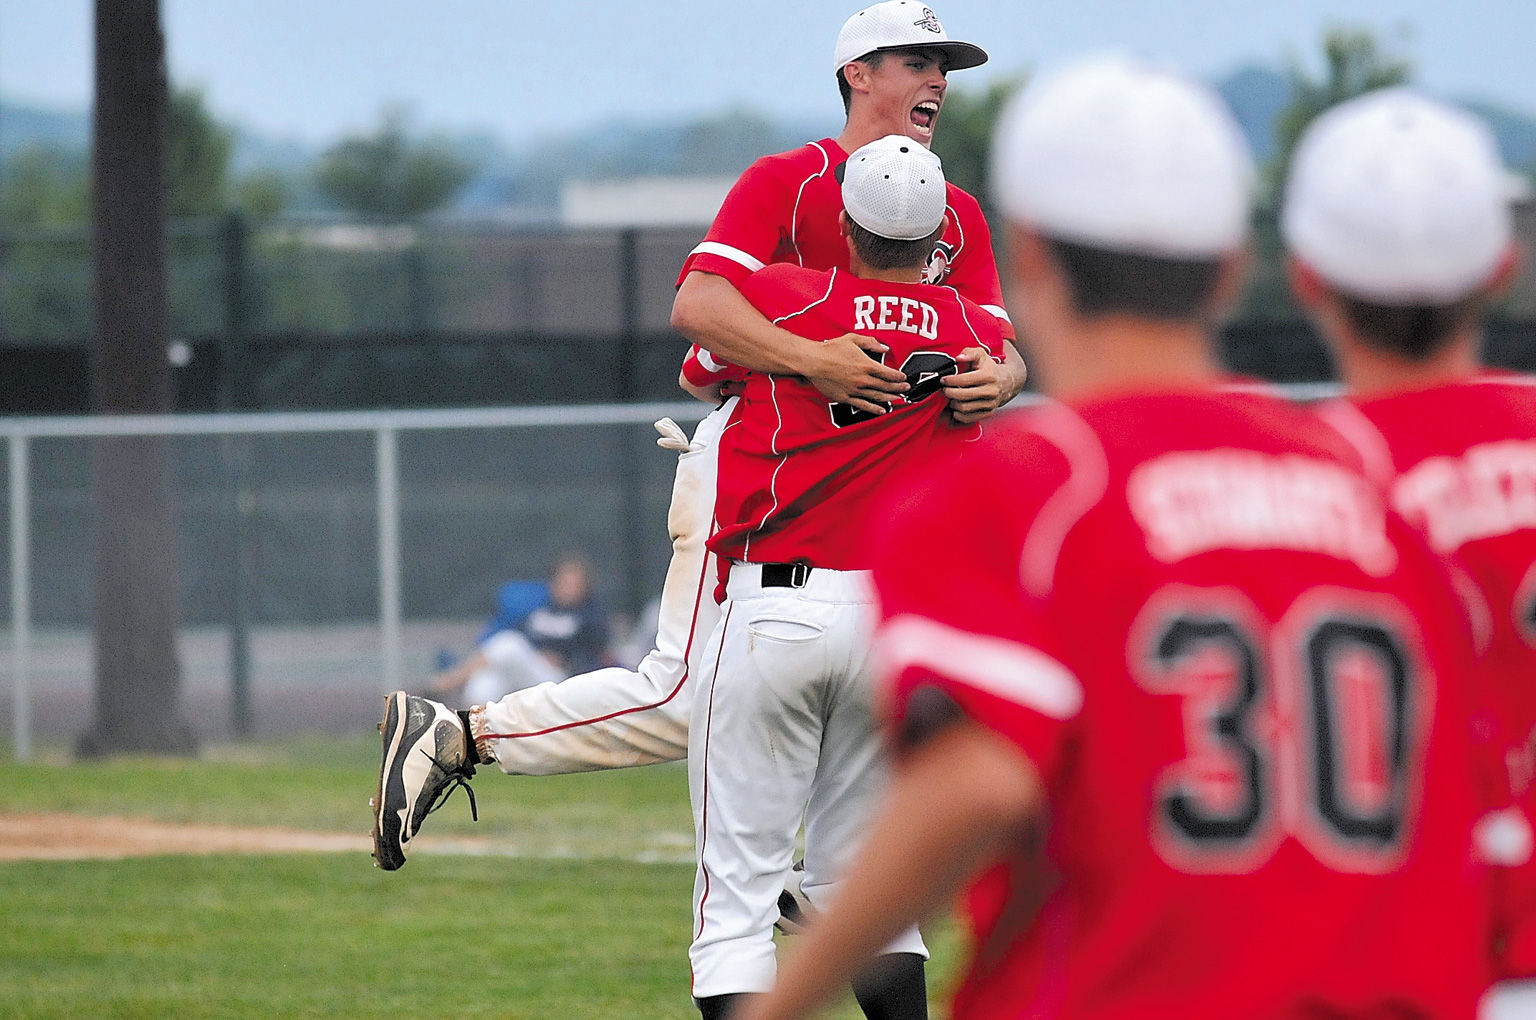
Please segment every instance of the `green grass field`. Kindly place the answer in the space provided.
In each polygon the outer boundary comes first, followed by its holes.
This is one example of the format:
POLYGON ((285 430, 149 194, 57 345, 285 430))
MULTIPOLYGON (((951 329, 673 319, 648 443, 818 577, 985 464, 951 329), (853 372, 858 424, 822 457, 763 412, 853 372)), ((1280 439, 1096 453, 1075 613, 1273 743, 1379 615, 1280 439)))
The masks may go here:
MULTIPOLYGON (((524 778, 482 773, 475 783, 482 822, 473 825, 462 793, 436 816, 404 870, 389 875, 372 867, 366 852, 265 855, 159 856, 121 860, 0 862, 0 1017, 343 1017, 696 1018, 687 993, 692 841, 684 771, 678 765, 570 777, 524 778), (487 855, 455 854, 455 839, 490 838, 487 855)), ((308 741, 272 746, 210 749, 200 761, 130 759, 74 764, 51 758, 0 765, 0 813, 63 811, 172 821, 367 833, 377 744, 362 740, 344 743, 308 741)), ((930 979, 937 1002, 956 950, 948 925, 937 930, 930 979)), ((859 1017, 850 1001, 830 1016, 859 1017)))

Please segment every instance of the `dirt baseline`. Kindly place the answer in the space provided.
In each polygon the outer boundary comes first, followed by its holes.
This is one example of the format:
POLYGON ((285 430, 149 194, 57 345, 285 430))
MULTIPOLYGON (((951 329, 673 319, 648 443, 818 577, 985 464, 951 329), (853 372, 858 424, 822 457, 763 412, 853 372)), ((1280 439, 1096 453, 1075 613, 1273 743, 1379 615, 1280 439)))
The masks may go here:
POLYGON ((134 818, 88 816, 59 813, 0 814, 0 860, 66 860, 105 859, 170 854, 328 852, 370 853, 372 844, 368 836, 278 829, 166 823, 134 818))

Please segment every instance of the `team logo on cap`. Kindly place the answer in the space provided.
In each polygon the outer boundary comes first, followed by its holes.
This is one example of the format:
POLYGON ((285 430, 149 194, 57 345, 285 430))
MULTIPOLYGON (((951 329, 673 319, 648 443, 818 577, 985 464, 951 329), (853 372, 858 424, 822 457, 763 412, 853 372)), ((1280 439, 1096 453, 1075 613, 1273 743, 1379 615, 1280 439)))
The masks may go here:
POLYGON ((923 15, 921 19, 913 23, 915 27, 919 27, 937 34, 942 34, 943 30, 941 25, 933 11, 929 7, 925 7, 921 10, 923 15))

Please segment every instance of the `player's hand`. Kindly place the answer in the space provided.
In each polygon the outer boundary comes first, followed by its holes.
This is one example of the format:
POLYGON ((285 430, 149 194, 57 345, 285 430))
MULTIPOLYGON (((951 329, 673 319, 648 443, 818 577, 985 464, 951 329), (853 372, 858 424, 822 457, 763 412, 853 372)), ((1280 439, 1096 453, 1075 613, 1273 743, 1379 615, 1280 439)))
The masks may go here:
POLYGON ((845 403, 860 411, 878 414, 888 411, 893 398, 907 391, 910 387, 901 371, 883 364, 876 360, 890 349, 878 340, 858 334, 850 333, 816 345, 815 360, 804 374, 823 396, 836 403, 845 403))
POLYGON ((991 414, 1006 401, 1005 388, 1006 378, 1004 366, 995 361, 987 351, 979 346, 963 350, 957 359, 963 370, 943 379, 942 384, 951 414, 956 422, 966 424, 980 420, 991 414))

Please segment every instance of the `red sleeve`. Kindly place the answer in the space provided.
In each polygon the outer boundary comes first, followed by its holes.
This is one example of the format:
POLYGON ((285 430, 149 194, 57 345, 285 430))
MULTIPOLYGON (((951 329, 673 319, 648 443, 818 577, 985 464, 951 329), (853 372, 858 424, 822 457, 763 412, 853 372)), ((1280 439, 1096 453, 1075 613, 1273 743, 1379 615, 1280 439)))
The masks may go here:
POLYGON ((1478 832, 1483 842, 1502 842, 1516 853, 1514 858, 1493 868, 1494 931, 1493 936, 1494 974, 1500 980, 1536 980, 1536 860, 1530 856, 1533 821, 1536 817, 1536 804, 1527 796, 1520 803, 1480 820, 1478 832), (1517 858, 1522 851, 1526 855, 1523 861, 1517 858))
POLYGON ((725 198, 704 239, 686 258, 676 282, 679 287, 686 276, 695 271, 709 272, 724 277, 739 286, 750 274, 770 263, 783 231, 787 230, 791 219, 792 199, 774 161, 769 157, 754 162, 740 177, 725 198))
POLYGON ((959 295, 965 314, 980 345, 988 351, 996 362, 1002 363, 1005 356, 1005 347, 1011 334, 1011 330, 1007 321, 999 318, 963 295, 959 295))
POLYGON ((873 573, 881 611, 875 646, 883 696, 892 728, 901 733, 917 692, 937 687, 969 717, 1019 745, 1049 781, 1060 763, 1084 703, 1081 682, 1057 659, 1043 625, 1041 604, 1022 591, 1017 566, 1028 525, 1055 484, 1045 480, 1059 473, 1048 454, 1015 434, 959 457, 948 458, 895 505, 876 534, 885 554, 873 573))
MULTIPOLYGON (((1491 866, 1494 913, 1493 966, 1497 980, 1536 980, 1536 788, 1529 766, 1536 736, 1520 716, 1513 715, 1504 697, 1512 679, 1495 669, 1472 673, 1482 704, 1474 715, 1473 729, 1485 802, 1495 807, 1479 820, 1476 832, 1479 851, 1491 866)), ((1528 674, 1517 678, 1523 684, 1529 680, 1528 674)))
MULTIPOLYGON (((738 289, 757 310, 770 320, 801 309, 823 294, 830 283, 830 275, 807 270, 788 264, 779 263, 766 267, 736 282, 738 289)), ((715 384, 742 381, 750 374, 747 369, 716 359, 710 352, 694 345, 685 359, 682 370, 686 379, 694 385, 703 387, 715 384)))
POLYGON ((965 297, 979 305, 998 320, 1002 335, 1007 340, 1013 340, 1015 333, 1004 306, 1002 290, 990 229, 976 200, 961 189, 950 189, 950 204, 956 218, 955 235, 959 242, 947 282, 965 297))
POLYGON ((743 380, 749 374, 747 370, 727 362, 717 360, 707 351, 694 344, 683 362, 682 372, 687 381, 695 386, 706 387, 721 383, 743 380))

